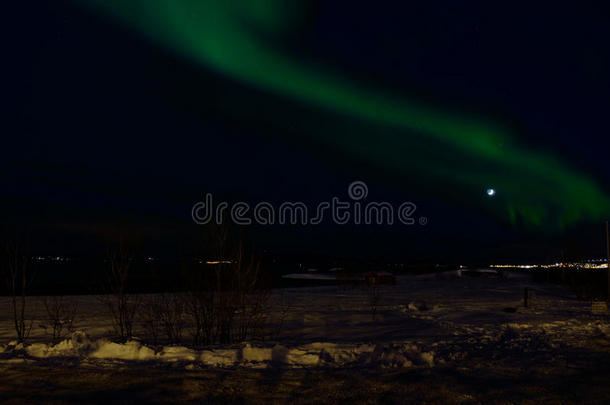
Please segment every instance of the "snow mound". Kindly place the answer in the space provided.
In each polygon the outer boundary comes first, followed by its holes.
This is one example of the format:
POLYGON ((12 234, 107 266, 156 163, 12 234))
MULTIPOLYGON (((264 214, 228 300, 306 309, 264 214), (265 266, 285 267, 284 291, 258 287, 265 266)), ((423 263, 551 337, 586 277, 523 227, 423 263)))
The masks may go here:
POLYGON ((242 355, 242 360, 246 362, 268 362, 272 361, 273 357, 273 348, 267 348, 253 347, 249 344, 246 344, 242 349, 241 353, 242 355))
POLYGON ((197 358, 197 353, 192 349, 186 347, 180 346, 165 346, 162 350, 158 355, 159 359, 166 361, 174 362, 179 361, 195 361, 197 358))
POLYGON ((85 332, 79 331, 75 331, 70 338, 62 341, 55 345, 49 345, 41 343, 36 343, 28 346, 24 349, 28 355, 38 358, 61 357, 78 357, 83 355, 90 351, 96 344, 90 340, 89 336, 85 332))
POLYGON ((136 360, 152 360, 156 358, 156 355, 154 350, 141 344, 140 342, 133 340, 129 341, 124 344, 116 343, 104 340, 100 342, 96 350, 90 354, 90 358, 103 359, 136 360))
POLYGON ((235 365, 238 361, 238 349, 219 349, 215 350, 203 350, 200 356, 200 361, 204 364, 209 366, 218 367, 229 367, 235 365))
POLYGON ((407 308, 411 311, 424 311, 428 310, 428 308, 425 302, 421 301, 415 301, 409 303, 407 308))
POLYGON ((26 353, 31 357, 41 359, 56 357, 79 357, 85 359, 132 361, 182 362, 194 365, 213 367, 236 367, 263 368, 274 366, 294 368, 359 366, 392 367, 434 366, 434 351, 425 352, 418 345, 407 343, 375 344, 342 344, 326 342, 318 342, 292 347, 279 344, 262 346, 257 346, 247 343, 232 347, 197 350, 181 346, 164 346, 158 352, 136 340, 131 340, 124 343, 118 343, 103 339, 91 341, 87 335, 81 332, 76 332, 69 338, 55 345, 37 343, 25 346, 14 344, 0 347, 1 351, 10 358, 11 354, 26 353))
POLYGON ((377 346, 370 357, 370 361, 377 364, 382 367, 401 367, 424 366, 434 367, 434 351, 422 352, 416 345, 408 344, 389 344, 387 345, 381 345, 377 346))

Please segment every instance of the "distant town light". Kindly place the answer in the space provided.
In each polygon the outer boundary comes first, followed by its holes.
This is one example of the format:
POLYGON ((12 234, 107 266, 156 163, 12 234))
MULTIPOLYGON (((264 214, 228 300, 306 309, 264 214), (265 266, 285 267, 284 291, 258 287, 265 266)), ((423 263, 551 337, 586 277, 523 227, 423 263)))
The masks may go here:
POLYGON ((231 264, 234 262, 230 260, 216 260, 214 261, 206 261, 206 264, 210 265, 223 264, 231 264))

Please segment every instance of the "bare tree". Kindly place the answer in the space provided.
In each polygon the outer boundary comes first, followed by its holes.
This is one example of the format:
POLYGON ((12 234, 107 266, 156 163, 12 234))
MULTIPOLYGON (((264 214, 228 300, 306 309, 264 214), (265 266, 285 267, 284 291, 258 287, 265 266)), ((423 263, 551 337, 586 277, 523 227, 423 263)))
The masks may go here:
POLYGON ((28 271, 29 258, 23 245, 15 239, 6 243, 5 249, 8 261, 7 283, 10 296, 10 304, 12 312, 14 325, 18 342, 24 342, 29 337, 32 325, 32 321, 28 322, 26 318, 26 313, 27 301, 26 297, 27 291, 32 282, 32 278, 28 271))
POLYGON ((108 294, 102 296, 101 299, 108 309, 112 319, 114 331, 119 340, 124 341, 130 339, 133 335, 134 320, 140 301, 138 296, 134 294, 128 294, 127 288, 129 271, 132 263, 133 257, 124 247, 122 242, 118 248, 109 252, 107 259, 108 266, 107 277, 107 288, 108 294))
POLYGON ((44 297, 42 301, 46 312, 46 324, 41 325, 45 330, 50 329, 52 337, 52 343, 55 344, 69 333, 73 332, 74 328, 73 327, 78 305, 76 300, 67 298, 62 296, 53 296, 51 297, 44 297))

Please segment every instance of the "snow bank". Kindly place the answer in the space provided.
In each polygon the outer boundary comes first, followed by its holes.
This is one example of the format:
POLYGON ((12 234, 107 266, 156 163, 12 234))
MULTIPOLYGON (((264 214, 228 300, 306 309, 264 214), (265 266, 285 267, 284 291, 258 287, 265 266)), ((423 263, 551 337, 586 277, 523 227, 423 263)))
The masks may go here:
POLYGON ((239 367, 264 368, 269 366, 292 367, 323 367, 368 366, 391 367, 434 366, 434 352, 426 352, 416 345, 408 343, 376 344, 343 344, 324 342, 318 342, 292 347, 278 344, 262 346, 256 346, 248 343, 232 347, 197 350, 182 346, 166 346, 156 350, 136 340, 131 340, 124 343, 115 343, 106 339, 92 340, 83 332, 75 332, 71 337, 55 345, 37 343, 25 346, 12 342, 6 346, 0 346, 0 353, 5 360, 25 355, 30 358, 45 359, 55 357, 74 357, 92 360, 152 361, 163 362, 186 362, 213 367, 239 367))

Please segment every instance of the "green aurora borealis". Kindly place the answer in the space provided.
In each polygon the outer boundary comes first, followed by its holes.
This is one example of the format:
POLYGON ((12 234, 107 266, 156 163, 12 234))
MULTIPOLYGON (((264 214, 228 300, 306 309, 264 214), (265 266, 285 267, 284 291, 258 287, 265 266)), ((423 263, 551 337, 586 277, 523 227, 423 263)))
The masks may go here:
POLYGON ((509 222, 539 229, 562 228, 583 221, 599 221, 609 213, 610 198, 593 178, 570 167, 548 151, 535 150, 519 143, 515 135, 505 127, 491 120, 461 116, 442 108, 425 105, 417 100, 366 84, 351 80, 333 72, 332 68, 302 61, 276 44, 286 32, 299 25, 301 5, 298 1, 262 0, 237 1, 215 0, 206 1, 152 0, 81 0, 114 18, 181 57, 218 73, 262 90, 322 109, 338 117, 338 122, 350 123, 343 129, 340 124, 331 129, 311 123, 311 136, 347 154, 407 176, 415 174, 422 182, 442 184, 459 190, 464 199, 481 204, 509 222), (496 188, 498 194, 492 200, 483 195, 488 187, 496 188), (361 126, 353 122, 369 124, 361 126))

